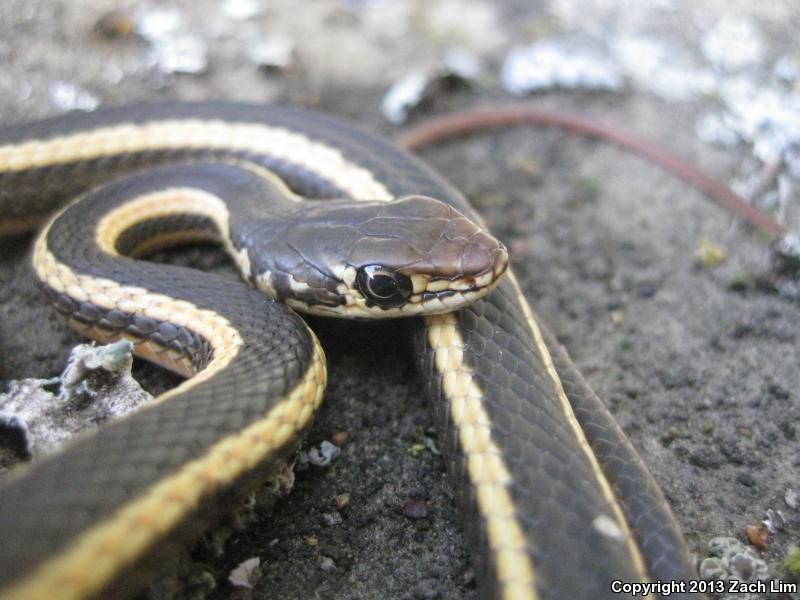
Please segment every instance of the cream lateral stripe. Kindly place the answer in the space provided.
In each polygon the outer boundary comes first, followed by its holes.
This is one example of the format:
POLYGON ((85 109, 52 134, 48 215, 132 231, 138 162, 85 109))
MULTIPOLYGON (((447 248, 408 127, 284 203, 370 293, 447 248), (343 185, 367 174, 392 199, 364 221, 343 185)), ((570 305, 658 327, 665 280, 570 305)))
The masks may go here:
POLYGON ((47 247, 47 236, 53 221, 51 220, 39 236, 34 246, 33 265, 39 279, 57 293, 63 294, 80 303, 88 301, 101 308, 109 310, 117 309, 132 315, 145 315, 158 321, 169 322, 192 331, 207 340, 213 349, 213 357, 211 363, 191 380, 193 384, 206 379, 229 364, 243 344, 240 334, 227 319, 213 311, 202 309, 190 302, 151 292, 143 287, 124 286, 112 280, 75 273, 69 266, 59 262, 47 247))
POLYGON ((255 123, 192 119, 173 119, 139 124, 122 124, 61 136, 46 140, 32 140, 16 144, 0 146, 0 172, 22 171, 46 166, 151 150, 178 149, 206 149, 256 153, 301 166, 329 181, 354 198, 368 198, 374 200, 391 200, 391 195, 385 186, 368 170, 347 160, 338 149, 284 128, 255 123))
POLYGON ((458 327, 457 318, 451 313, 426 317, 428 341, 434 350, 434 364, 441 377, 443 392, 449 403, 450 415, 457 430, 458 440, 466 461, 467 473, 476 498, 477 506, 484 521, 488 542, 493 551, 497 578, 504 600, 536 600, 534 567, 527 553, 524 531, 515 517, 516 512, 513 499, 507 489, 511 476, 499 448, 491 438, 491 420, 482 403, 483 392, 475 381, 472 370, 463 362, 464 342, 458 327))
MULTIPOLYGON (((189 512, 197 508, 203 498, 232 483, 244 472, 253 468, 284 445, 300 430, 306 426, 321 401, 326 379, 324 356, 315 335, 309 331, 314 347, 312 361, 303 377, 291 392, 260 420, 236 434, 228 436, 209 448, 205 455, 184 465, 179 471, 159 481, 108 518, 94 525, 61 552, 43 564, 27 577, 9 590, 3 598, 25 600, 48 600, 55 598, 70 600, 93 596, 111 581, 120 570, 133 563, 157 540, 175 528, 189 512)), ((180 387, 192 384, 196 379, 190 379, 180 387)))
POLYGON ((506 275, 514 286, 518 301, 535 340, 540 357, 547 370, 548 374, 553 382, 565 417, 572 429, 587 457, 603 494, 614 512, 614 517, 623 530, 631 559, 636 570, 640 575, 643 581, 649 581, 649 577, 639 548, 630 530, 629 525, 622 509, 586 438, 582 428, 576 418, 573 411, 543 338, 537 322, 522 292, 518 281, 510 268, 506 275))
POLYGON ((104 251, 111 254, 117 254, 116 244, 122 234, 127 230, 141 222, 172 216, 193 215, 208 218, 216 224, 220 231, 222 239, 230 255, 236 260, 238 253, 231 245, 229 231, 230 214, 224 201, 215 195, 199 189, 187 187, 160 190, 134 198, 106 214, 98 223, 95 234, 98 246, 104 251))

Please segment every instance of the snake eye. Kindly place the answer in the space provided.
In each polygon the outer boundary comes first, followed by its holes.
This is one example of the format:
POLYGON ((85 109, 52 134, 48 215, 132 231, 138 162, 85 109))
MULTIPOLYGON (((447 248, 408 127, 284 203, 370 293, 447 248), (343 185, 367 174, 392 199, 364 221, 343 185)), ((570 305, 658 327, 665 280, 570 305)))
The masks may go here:
POLYGON ((412 284, 410 279, 404 275, 386 268, 380 265, 369 265, 359 269, 356 279, 357 288, 367 300, 369 304, 376 304, 385 308, 401 306, 412 294, 412 284))

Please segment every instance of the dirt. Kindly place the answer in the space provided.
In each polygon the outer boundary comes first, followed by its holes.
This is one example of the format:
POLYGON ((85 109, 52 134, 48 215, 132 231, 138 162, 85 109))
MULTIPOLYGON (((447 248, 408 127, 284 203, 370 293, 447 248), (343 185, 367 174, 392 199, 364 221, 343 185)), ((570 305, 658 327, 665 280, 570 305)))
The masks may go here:
MULTIPOLYGON (((719 535, 744 539, 744 526, 761 522, 767 510, 780 511, 785 520, 762 553, 774 577, 785 577, 782 561, 800 533, 800 512, 786 503, 786 492, 800 492, 798 438, 800 305, 757 284, 770 269, 768 242, 690 186, 637 157, 605 144, 569 136, 558 130, 515 129, 447 143, 424 153, 424 158, 467 194, 512 252, 513 265, 536 312, 554 330, 652 470, 696 554, 705 557, 709 540, 719 535), (727 258, 717 267, 702 266, 696 250, 704 238, 723 247, 727 258)), ((195 587, 201 591, 217 581, 212 598, 243 597, 226 582, 227 572, 248 557, 259 556, 262 575, 251 595, 255 598, 474 598, 474 578, 442 457, 435 452, 437 433, 407 352, 402 327, 323 327, 322 337, 329 360, 330 385, 324 406, 307 440, 312 446, 340 431, 350 434, 340 457, 328 468, 310 467, 298 473, 292 494, 228 540, 221 554, 209 543, 197 552, 195 587), (404 514, 404 505, 423 499, 428 515, 413 520, 404 514), (337 495, 350 497, 338 523, 337 495)), ((9 0, 0 7, 0 122, 10 123, 56 113, 52 92, 57 81, 78 85, 106 105, 138 100, 218 98, 313 107, 342 117, 389 138, 400 131, 380 117, 380 101, 389 84, 412 66, 423 66, 449 42, 437 36, 431 11, 416 3, 417 25, 406 38, 378 27, 375 12, 398 10, 392 3, 314 3, 301 20, 285 2, 271 3, 264 14, 242 22, 218 16, 219 4, 208 2, 178 4, 209 45, 209 69, 203 74, 167 75, 147 61, 147 44, 136 37, 110 40, 99 37, 92 27, 113 2, 37 2, 9 0), (263 73, 247 60, 244 27, 263 37, 285 30, 293 34, 299 57, 289 73, 263 73)), ((2 240, 0 267, 0 378, 51 377, 62 370, 71 347, 81 339, 59 322, 36 291, 28 264, 30 236, 2 240)), ((697 140, 692 127, 707 98, 678 104, 631 91, 622 93, 552 92, 525 101, 532 105, 583 113, 608 123, 619 123, 669 147, 724 182, 753 165, 744 146, 723 151, 697 140)), ((483 27, 490 66, 510 43, 528 40, 536 27, 554 27, 544 11, 524 10, 511 1, 493 9, 480 2, 468 2, 472 15, 495 9, 498 27, 483 27)), ((510 100, 495 81, 442 93, 415 118, 510 100)), ((218 252, 190 250, 172 258, 223 271, 230 269, 218 252)), ((175 382, 150 366, 137 364, 136 374, 155 393, 175 382)), ((125 14, 134 14, 140 5, 128 2, 125 14)))

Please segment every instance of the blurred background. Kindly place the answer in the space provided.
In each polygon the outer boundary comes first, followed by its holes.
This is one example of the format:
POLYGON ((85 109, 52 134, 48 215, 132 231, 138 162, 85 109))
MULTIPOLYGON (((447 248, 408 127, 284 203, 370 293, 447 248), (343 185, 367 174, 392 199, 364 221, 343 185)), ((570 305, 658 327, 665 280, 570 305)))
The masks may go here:
MULTIPOLYGON (((461 109, 511 103, 581 113, 605 124, 624 126, 688 159, 774 216, 796 234, 800 228, 800 7, 795 0, 760 3, 707 0, 396 1, 385 0, 118 2, 98 0, 4 0, 0 5, 0 124, 125 102, 220 99, 301 106, 333 113, 388 138, 433 116, 461 109)), ((512 261, 538 314, 554 329, 651 467, 685 531, 708 577, 788 578, 800 530, 798 441, 800 286, 790 258, 800 246, 796 236, 780 251, 697 191, 648 163, 605 143, 575 138, 555 129, 518 129, 451 142, 425 152, 424 157, 471 198, 512 252, 512 261), (739 563, 708 547, 718 537, 735 538, 739 563), (766 543, 753 545, 752 527, 765 534, 766 543)), ((299 471, 294 493, 246 530, 226 533, 227 546, 213 540, 197 551, 178 598, 189 593, 222 598, 472 598, 475 585, 431 417, 400 344, 383 339, 363 353, 329 339, 332 379, 327 404, 310 437, 311 445, 346 431, 350 440, 333 466, 299 471), (228 582, 229 570, 253 556, 261 560, 248 589, 228 582)), ((0 261, 0 324, 4 378, 45 377, 60 372, 69 347, 80 339, 55 321, 29 281, 26 240, 3 245, 0 261)), ((150 593, 168 597, 171 582, 150 593)))

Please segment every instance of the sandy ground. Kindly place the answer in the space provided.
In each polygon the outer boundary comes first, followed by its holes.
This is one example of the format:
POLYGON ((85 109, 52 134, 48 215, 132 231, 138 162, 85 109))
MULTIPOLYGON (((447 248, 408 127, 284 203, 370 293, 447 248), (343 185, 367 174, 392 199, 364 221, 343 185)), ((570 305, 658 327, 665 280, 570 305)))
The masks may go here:
MULTIPOLYGON (((798 436, 800 304, 752 284, 768 269, 768 243, 699 193, 645 161, 607 145, 568 136, 556 130, 517 130, 450 143, 424 153, 426 159, 466 193, 512 250, 513 263, 536 310, 568 348, 593 387, 607 403, 664 490, 692 548, 702 557, 714 536, 743 537, 744 526, 761 522, 767 510, 780 511, 785 520, 762 554, 776 577, 785 575, 781 563, 800 530, 800 513, 785 501, 788 491, 800 492, 798 436), (698 266, 695 249, 703 238, 725 247, 727 259, 715 268, 698 266)), ((512 3, 462 2, 458 26, 438 14, 450 3, 318 2, 299 13, 280 0, 252 18, 239 20, 209 1, 175 4, 208 45, 208 69, 202 74, 167 75, 149 60, 147 44, 138 39, 102 40, 91 29, 113 2, 46 2, 7 0, 0 7, 0 122, 9 123, 56 113, 63 104, 65 84, 74 85, 106 105, 135 100, 219 98, 311 106, 343 117, 389 138, 400 131, 381 117, 379 102, 390 84, 413 68, 432 65, 457 35, 488 60, 481 86, 444 92, 420 112, 420 117, 510 99, 491 76, 507 48, 558 28, 565 15, 540 2, 535 10, 512 3), (282 33, 294 37, 298 63, 290 73, 263 73, 247 57, 253 41, 282 33), (399 21, 407 27, 399 33, 386 24, 399 21)), ((342 455, 330 468, 300 471, 292 494, 242 532, 234 533, 220 555, 207 544, 196 552, 194 588, 204 590, 216 579, 215 598, 242 597, 225 582, 229 570, 247 557, 260 556, 262 576, 252 595, 257 598, 474 598, 473 576, 442 458, 427 447, 438 438, 398 327, 324 330, 331 382, 326 403, 308 438, 313 445, 341 430, 350 434, 342 455), (411 498, 426 498, 429 516, 416 521, 403 515, 403 505, 411 498), (340 494, 351 495, 342 523, 332 521, 340 494)), ((57 375, 78 338, 55 318, 33 285, 28 265, 30 238, 2 240, 0 276, 0 375, 4 380, 57 375)), ((527 100, 532 105, 577 111, 630 128, 666 145, 725 182, 754 167, 746 147, 721 151, 698 140, 692 131, 696 116, 710 99, 674 103, 630 90, 613 93, 553 92, 527 100)), ((712 1, 692 10, 680 3, 656 34, 679 36, 684 22, 696 28, 723 10, 712 1)), ((774 44, 786 44, 798 24, 777 13, 780 3, 759 22, 774 44)), ((221 271, 230 270, 219 253, 189 249, 174 258, 221 271)), ((136 374, 155 392, 174 382, 152 367, 137 365, 136 374)))

